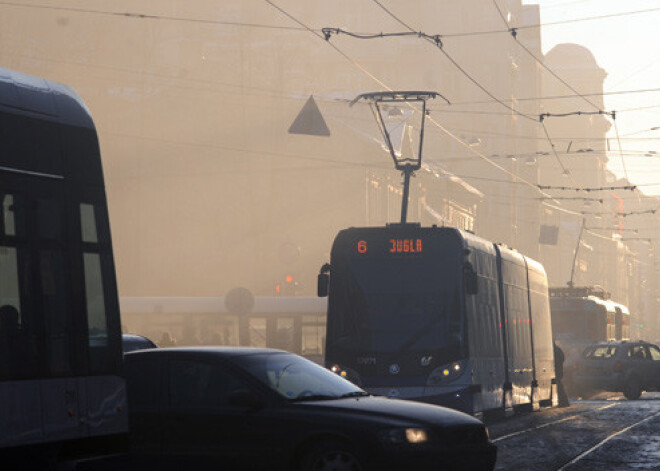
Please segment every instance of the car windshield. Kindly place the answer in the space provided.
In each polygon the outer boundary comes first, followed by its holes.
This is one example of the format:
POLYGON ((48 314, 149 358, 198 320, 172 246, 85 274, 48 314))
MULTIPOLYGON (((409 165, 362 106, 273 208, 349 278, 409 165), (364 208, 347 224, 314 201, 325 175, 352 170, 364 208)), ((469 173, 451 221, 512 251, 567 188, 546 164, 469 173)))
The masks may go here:
POLYGON ((245 356, 240 359, 245 369, 252 375, 285 398, 298 401, 308 400, 335 399, 343 397, 353 397, 369 394, 353 384, 324 368, 306 359, 293 354, 285 353, 273 353, 245 356))
POLYGON ((589 359, 598 360, 609 359, 615 356, 617 348, 616 346, 608 345, 600 345, 589 348, 585 353, 585 358, 589 359))

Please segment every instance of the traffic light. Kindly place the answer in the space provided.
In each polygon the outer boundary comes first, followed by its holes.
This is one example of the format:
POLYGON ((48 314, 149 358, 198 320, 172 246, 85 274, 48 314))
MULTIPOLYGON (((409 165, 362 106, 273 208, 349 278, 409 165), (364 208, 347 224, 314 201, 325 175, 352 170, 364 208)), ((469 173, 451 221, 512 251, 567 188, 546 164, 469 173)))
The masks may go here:
POLYGON ((284 280, 276 285, 276 294, 280 296, 296 296, 298 289, 298 283, 292 274, 288 274, 282 279, 284 280))

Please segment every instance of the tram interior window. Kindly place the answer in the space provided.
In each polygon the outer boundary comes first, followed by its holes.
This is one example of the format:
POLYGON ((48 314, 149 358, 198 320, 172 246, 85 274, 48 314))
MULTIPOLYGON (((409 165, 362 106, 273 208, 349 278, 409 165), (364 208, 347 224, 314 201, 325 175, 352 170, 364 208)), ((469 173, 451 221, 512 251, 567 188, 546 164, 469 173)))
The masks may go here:
POLYGON ((71 310, 67 307, 66 292, 66 273, 62 253, 58 251, 42 251, 40 258, 41 284, 42 294, 42 305, 46 335, 46 360, 48 364, 48 371, 54 376, 70 374, 72 370, 70 345, 72 344, 69 338, 71 330, 71 310))

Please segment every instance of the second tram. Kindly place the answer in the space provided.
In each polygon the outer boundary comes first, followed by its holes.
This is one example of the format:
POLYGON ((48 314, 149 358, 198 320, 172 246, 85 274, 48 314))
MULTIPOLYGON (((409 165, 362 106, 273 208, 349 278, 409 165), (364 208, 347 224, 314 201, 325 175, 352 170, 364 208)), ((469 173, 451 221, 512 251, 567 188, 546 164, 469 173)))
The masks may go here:
POLYGON ((392 224, 385 227, 353 228, 340 231, 333 245, 330 264, 325 266, 319 276, 319 296, 329 295, 325 362, 327 367, 376 394, 440 404, 478 415, 490 411, 506 412, 556 403, 556 392, 547 279, 542 265, 506 247, 489 242, 470 233, 451 228, 421 227, 417 224, 392 224))
POLYGON ((602 341, 621 341, 630 340, 630 311, 625 305, 609 300, 609 294, 599 287, 591 286, 585 287, 564 287, 550 288, 550 301, 552 320, 553 337, 564 352, 567 366, 566 375, 567 386, 570 390, 572 379, 572 371, 571 367, 590 343, 602 341))

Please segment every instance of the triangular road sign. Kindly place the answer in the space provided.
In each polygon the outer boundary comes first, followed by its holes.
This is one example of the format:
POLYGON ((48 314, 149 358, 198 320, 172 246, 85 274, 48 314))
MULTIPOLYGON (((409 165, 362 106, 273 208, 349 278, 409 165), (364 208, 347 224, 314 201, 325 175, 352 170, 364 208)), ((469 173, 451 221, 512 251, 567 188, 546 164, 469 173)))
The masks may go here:
POLYGON ((309 98, 292 124, 289 129, 288 132, 292 134, 298 134, 318 136, 330 136, 330 131, 312 95, 309 98))

